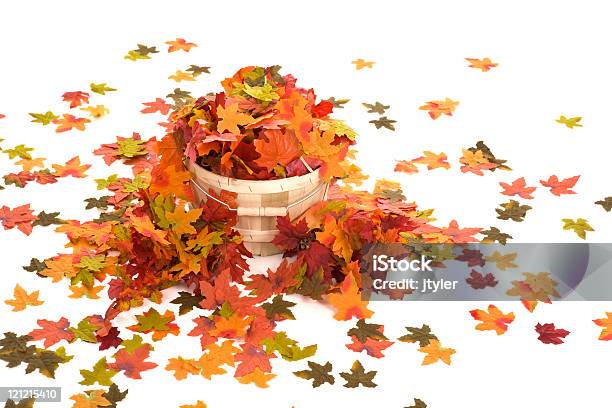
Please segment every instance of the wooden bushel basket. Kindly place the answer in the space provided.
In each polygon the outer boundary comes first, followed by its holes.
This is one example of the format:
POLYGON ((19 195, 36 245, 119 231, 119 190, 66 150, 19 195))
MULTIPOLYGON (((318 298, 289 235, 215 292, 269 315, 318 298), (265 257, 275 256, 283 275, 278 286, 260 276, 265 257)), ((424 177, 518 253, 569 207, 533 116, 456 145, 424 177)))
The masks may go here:
POLYGON ((312 206, 326 198, 329 184, 321 180, 318 169, 313 170, 303 161, 310 172, 306 175, 274 180, 243 180, 226 177, 215 174, 194 163, 185 163, 192 176, 191 180, 198 202, 205 202, 210 199, 220 203, 232 211, 237 211, 237 224, 234 228, 242 235, 245 246, 253 255, 266 256, 277 254, 281 252, 272 242, 278 231, 276 227, 276 217, 288 215, 291 220, 296 219, 312 206), (224 190, 236 194, 236 207, 234 208, 208 193, 211 189, 218 195, 224 190))

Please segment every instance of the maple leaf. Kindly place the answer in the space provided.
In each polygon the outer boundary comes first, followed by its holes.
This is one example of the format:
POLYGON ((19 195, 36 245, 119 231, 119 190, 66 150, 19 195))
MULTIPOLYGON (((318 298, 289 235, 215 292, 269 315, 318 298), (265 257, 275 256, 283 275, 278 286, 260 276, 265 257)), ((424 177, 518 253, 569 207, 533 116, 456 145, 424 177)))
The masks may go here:
POLYGON ((164 99, 160 98, 156 98, 156 100, 152 102, 145 102, 143 103, 146 107, 139 112, 146 114, 152 113, 159 112, 163 115, 167 115, 172 105, 166 103, 164 99))
POLYGON ((203 73, 207 73, 210 74, 210 67, 204 66, 200 66, 191 64, 190 67, 185 71, 191 72, 194 77, 196 77, 203 73))
POLYGON ((376 340, 368 337, 364 342, 358 340, 356 336, 351 336, 352 343, 346 345, 347 348, 355 352, 360 352, 365 350, 369 356, 376 358, 381 358, 385 356, 382 351, 394 344, 392 341, 384 340, 376 340))
POLYGON ((522 222, 527 213, 533 207, 526 205, 521 205, 518 201, 514 200, 510 200, 506 203, 500 204, 501 209, 495 209, 498 215, 498 219, 506 220, 510 219, 516 222, 522 222))
POLYGON ((451 364, 451 357, 455 352, 455 350, 451 348, 442 348, 440 342, 436 339, 431 339, 427 345, 420 347, 418 351, 426 354, 423 360, 422 365, 432 364, 440 360, 449 365, 451 364))
POLYGON ((342 226, 333 216, 328 216, 325 220, 323 228, 323 231, 316 233, 316 239, 321 243, 329 248, 331 248, 335 254, 343 258, 346 262, 350 262, 353 253, 353 249, 349 240, 349 236, 342 226))
POLYGON ((103 396, 105 390, 90 390, 92 391, 87 391, 81 394, 76 394, 71 396, 70 399, 74 401, 72 408, 89 408, 108 407, 112 405, 110 401, 103 396))
POLYGON ((489 256, 486 256, 485 259, 488 262, 494 262, 497 268, 503 271, 507 269, 511 269, 519 267, 512 262, 516 259, 518 254, 516 252, 512 253, 502 254, 497 250, 489 256))
POLYGON ((535 331, 539 334, 538 340, 545 344, 554 344, 556 345, 561 344, 564 342, 563 340, 570 332, 564 329, 557 329, 553 323, 549 323, 543 324, 537 323, 535 327, 535 331))
POLYGON ((115 327, 111 327, 106 335, 102 335, 96 334, 96 340, 100 343, 99 350, 104 350, 112 348, 116 348, 122 343, 122 339, 119 336, 119 330, 115 327))
POLYGON ((397 161, 395 166, 394 169, 395 172, 402 172, 407 174, 411 174, 418 173, 418 168, 414 165, 412 161, 404 160, 400 160, 402 161, 397 161))
POLYGON ((176 304, 180 305, 179 310, 179 315, 182 315, 191 311, 194 307, 201 308, 199 304, 203 299, 204 301, 204 296, 190 293, 191 292, 180 291, 179 296, 171 301, 170 303, 176 304))
POLYGON ((114 356, 115 358, 115 362, 107 364, 109 368, 117 371, 124 371, 124 373, 128 378, 137 379, 141 379, 141 372, 157 367, 156 363, 145 361, 149 356, 151 345, 145 344, 132 350, 124 349, 119 350, 114 356))
POLYGON ((57 177, 64 177, 71 176, 77 178, 85 178, 86 176, 85 171, 92 166, 88 164, 81 165, 80 159, 77 155, 66 162, 64 165, 54 164, 52 166, 55 171, 54 175, 57 177))
POLYGON ((106 358, 101 358, 93 367, 93 371, 85 370, 80 370, 80 374, 82 375, 83 379, 79 384, 86 385, 92 385, 98 383, 103 386, 110 386, 112 382, 111 378, 117 374, 117 371, 109 370, 107 366, 106 358))
POLYGON ((526 187, 526 182, 524 177, 522 177, 517 179, 510 184, 503 182, 499 182, 500 186, 505 190, 500 193, 509 196, 519 195, 521 198, 528 199, 534 199, 531 195, 536 189, 536 187, 526 187))
POLYGON ((174 377, 178 380, 182 380, 187 378, 188 374, 200 374, 200 369, 195 359, 185 359, 179 356, 176 358, 170 358, 167 365, 166 365, 165 369, 169 371, 174 371, 174 377))
POLYGON ((360 58, 352 61, 351 63, 355 65, 356 70, 360 70, 364 68, 372 68, 375 63, 374 61, 365 61, 364 59, 360 58))
POLYGON ((323 366, 312 361, 307 362, 309 370, 294 371, 293 374, 300 378, 307 380, 313 380, 312 385, 313 388, 317 388, 323 384, 328 383, 333 385, 335 383, 335 379, 331 372, 332 368, 332 364, 330 362, 326 362, 323 366))
POLYGON ((262 349, 251 344, 246 344, 242 346, 242 351, 234 356, 235 360, 236 361, 240 362, 236 368, 235 377, 237 378, 242 377, 254 371, 258 367, 264 372, 271 372, 271 366, 269 360, 276 357, 267 353, 262 349))
POLYGON ((42 328, 32 330, 28 335, 34 340, 44 340, 44 347, 47 348, 63 340, 65 340, 70 343, 74 338, 74 334, 67 330, 70 325, 69 321, 63 317, 56 322, 48 320, 42 319, 37 320, 37 324, 42 328))
POLYGON ((104 95, 108 92, 113 92, 118 90, 116 89, 108 86, 107 83, 101 83, 97 84, 92 82, 91 84, 90 82, 90 88, 92 92, 104 95))
POLYGON ((19 157, 22 159, 32 159, 32 158, 29 152, 33 151, 34 149, 30 147, 25 146, 24 144, 20 144, 11 149, 0 149, 1 151, 9 156, 9 159, 14 159, 15 157, 19 157))
POLYGON ((30 159, 22 159, 14 163, 16 164, 21 165, 24 171, 29 171, 37 167, 44 167, 44 162, 45 158, 34 158, 30 159))
POLYGON ((29 113, 30 116, 34 118, 31 122, 34 123, 40 123, 44 126, 48 125, 49 124, 54 120, 58 118, 53 112, 49 111, 48 111, 44 113, 29 113))
POLYGON ((300 151, 298 146, 298 142, 294 135, 290 133, 285 133, 276 129, 271 130, 265 130, 263 133, 267 141, 263 139, 258 139, 254 141, 255 149, 261 156, 255 160, 257 164, 270 170, 278 164, 286 166, 300 155, 300 151))
POLYGON ((447 161, 447 157, 445 153, 436 154, 430 151, 423 151, 424 156, 419 157, 412 160, 411 163, 422 164, 426 164, 428 170, 432 170, 438 168, 450 169, 450 165, 447 161))
POLYGON ((63 114, 63 118, 57 118, 51 121, 59 126, 55 129, 57 133, 68 131, 74 129, 81 131, 85 131, 85 124, 91 122, 88 118, 78 118, 73 115, 69 114, 63 114))
POLYGON ((565 218, 561 220, 564 224, 563 226, 563 230, 573 230, 581 239, 586 239, 586 231, 595 231, 590 225, 586 219, 581 218, 577 218, 576 220, 565 218))
POLYGON ((176 82, 189 81, 195 81, 195 77, 193 75, 183 71, 179 70, 177 70, 174 74, 169 76, 168 79, 170 79, 176 82))
POLYGON ((484 276, 479 272, 475 270, 472 270, 468 278, 466 278, 466 282, 474 289, 483 289, 487 287, 495 287, 498 282, 492 273, 488 273, 484 276))
POLYGON ((435 120, 442 115, 452 116, 453 112, 455 111, 456 107, 459 103, 458 101, 454 101, 449 98, 444 99, 446 100, 438 100, 430 101, 426 102, 426 104, 419 107, 420 110, 427 110, 431 118, 435 120))
POLYGON ((575 127, 582 127, 583 125, 579 123, 582 119, 582 117, 574 117, 568 118, 562 115, 557 120, 556 118, 556 122, 562 124, 571 129, 575 127))
POLYGON ((105 107, 107 106, 101 105, 98 105, 94 106, 89 106, 81 108, 79 109, 81 110, 89 113, 89 114, 92 118, 97 119, 104 116, 109 113, 109 109, 105 107))
POLYGON ((331 97, 327 99, 324 101, 332 103, 333 107, 336 108, 340 108, 340 109, 344 108, 344 106, 342 106, 350 101, 350 99, 336 99, 335 97, 331 97))
POLYGON ((383 333, 383 326, 376 324, 370 324, 365 322, 365 319, 359 319, 355 327, 350 329, 347 333, 348 335, 356 338, 360 342, 365 342, 369 338, 375 340, 387 340, 387 337, 383 333))
POLYGON ((427 346, 431 340, 437 340, 437 338, 431 331, 430 327, 424 323, 421 328, 413 327, 405 327, 408 333, 398 338, 399 341, 405 342, 414 343, 418 342, 420 347, 427 346))
POLYGON ((220 106, 217 107, 217 115, 219 118, 217 125, 217 130, 220 134, 226 130, 233 134, 239 134, 241 133, 238 125, 243 126, 253 123, 254 119, 252 116, 238 111, 239 107, 239 103, 233 103, 226 107, 220 106))
POLYGON ((604 200, 599 200, 594 203, 597 205, 599 205, 603 207, 603 208, 606 212, 610 212, 612 209, 612 196, 610 196, 603 199, 604 200))
POLYGON ((270 321, 274 320, 278 321, 288 319, 294 320, 295 318, 293 314, 289 308, 296 305, 296 303, 283 300, 282 295, 278 295, 273 298, 271 302, 262 304, 262 308, 266 311, 266 316, 270 321))
POLYGON ((350 274, 345 277, 340 286, 341 293, 332 293, 327 296, 328 302, 335 308, 336 312, 334 316, 335 320, 349 320, 356 316, 359 319, 372 317, 373 312, 367 308, 368 302, 362 300, 359 288, 352 274, 350 274))
POLYGON ((237 378, 238 382, 245 384, 253 383, 260 388, 269 388, 268 381, 277 376, 271 373, 266 373, 262 371, 259 367, 256 367, 253 372, 237 378))
POLYGON ((560 181, 556 175, 551 175, 547 181, 541 180, 540 179, 540 183, 544 186, 550 188, 550 192, 555 195, 559 196, 563 194, 576 194, 576 192, 570 189, 575 186, 580 177, 579 175, 564 179, 565 180, 560 181))
POLYGON ((75 91, 73 92, 67 92, 62 95, 63 100, 70 103, 70 108, 74 108, 79 106, 85 103, 89 103, 89 94, 85 92, 79 91, 75 91))
POLYGON ((153 333, 152 340, 157 341, 163 339, 166 335, 171 334, 178 335, 179 330, 177 325, 173 323, 175 317, 173 311, 167 310, 162 316, 155 308, 151 308, 143 314, 135 316, 138 322, 136 325, 129 326, 128 329, 143 333, 153 333))
POLYGON ((606 341, 612 340, 612 312, 606 312, 606 318, 596 319, 592 320, 595 324, 603 328, 599 336, 599 340, 606 341))
POLYGON ((481 242, 486 243, 492 243, 496 241, 504 245, 507 243, 507 239, 510 239, 514 238, 510 235, 502 232, 496 227, 491 227, 487 230, 484 230, 479 233, 485 236, 481 242))
POLYGON ((414 399, 414 404, 408 407, 403 407, 406 408, 427 408, 427 404, 423 401, 421 399, 415 398, 414 399))
POLYGON ((197 221, 197 219, 201 216, 203 209, 201 208, 195 208, 185 212, 185 207, 182 205, 177 205, 173 212, 166 213, 167 220, 169 221, 172 226, 172 230, 178 235, 187 234, 195 234, 197 231, 191 224, 197 221))
MULTIPOLYGON (((7 399, 4 408, 34 408, 34 404, 36 400, 35 398, 25 398, 20 400, 18 401, 20 402, 16 403, 11 399, 7 399)), ((0 114, 0 119, 4 116, 0 114)))
POLYGON ((117 408, 117 403, 125 399, 126 395, 128 394, 128 390, 120 391, 117 385, 113 383, 109 388, 108 391, 101 395, 105 398, 111 403, 108 408, 117 408))
POLYGON ((37 217, 33 215, 33 210, 30 208, 30 204, 25 204, 11 209, 6 206, 0 207, 0 220, 5 230, 8 230, 16 227, 20 231, 26 235, 30 235, 33 227, 33 222, 37 220, 37 217))
POLYGON ((479 69, 483 72, 486 72, 490 70, 490 69, 498 66, 498 64, 491 61, 491 59, 487 57, 486 57, 482 59, 470 58, 464 58, 470 63, 469 67, 472 68, 479 69))
POLYGON ((385 105, 377 101, 375 104, 362 103, 362 105, 368 109, 367 113, 376 113, 380 115, 384 115, 386 110, 390 108, 390 105, 385 105))
POLYGON ((373 382, 373 380, 377 372, 378 371, 370 371, 366 372, 359 360, 355 360, 349 372, 341 372, 340 375, 346 382, 343 387, 351 388, 355 388, 361 385, 370 388, 377 387, 377 384, 373 382))
POLYGON ((381 116, 381 117, 375 120, 370 120, 369 123, 371 123, 375 125, 376 129, 381 129, 379 128, 384 127, 390 130, 394 131, 395 129, 394 123, 398 122, 397 121, 390 119, 385 116, 381 116))
POLYGON ((500 309, 493 305, 489 305, 486 311, 478 309, 471 310, 470 313, 473 318, 482 321, 476 327, 476 329, 481 331, 492 330, 498 335, 504 334, 508 328, 508 324, 512 323, 515 317, 514 313, 503 314, 500 309))
POLYGON ((38 300, 39 295, 39 291, 34 291, 29 294, 18 283, 14 288, 13 293, 14 299, 10 299, 5 301, 6 304, 13 307, 12 311, 15 312, 25 310, 27 306, 36 306, 41 305, 45 302, 38 300))
POLYGON ((187 41, 181 38, 177 38, 177 39, 173 41, 169 41, 165 42, 165 44, 169 45, 168 51, 169 53, 174 52, 181 50, 187 52, 189 52, 193 47, 197 47, 198 46, 194 43, 186 42, 187 41))

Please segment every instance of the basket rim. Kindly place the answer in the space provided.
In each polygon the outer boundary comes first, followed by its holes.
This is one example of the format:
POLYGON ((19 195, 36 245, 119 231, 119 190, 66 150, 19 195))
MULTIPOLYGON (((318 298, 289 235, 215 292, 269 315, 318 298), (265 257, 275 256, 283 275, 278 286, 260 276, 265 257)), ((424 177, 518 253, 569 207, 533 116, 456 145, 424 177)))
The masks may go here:
POLYGON ((281 191, 286 191, 300 188, 306 185, 317 185, 322 181, 319 172, 319 167, 311 172, 301 176, 294 176, 281 179, 265 180, 252 180, 240 179, 219 175, 208 170, 198 164, 187 161, 186 165, 188 169, 196 179, 200 180, 204 177, 208 182, 213 181, 221 188, 232 187, 230 186, 247 188, 250 187, 264 187, 274 189, 281 191))

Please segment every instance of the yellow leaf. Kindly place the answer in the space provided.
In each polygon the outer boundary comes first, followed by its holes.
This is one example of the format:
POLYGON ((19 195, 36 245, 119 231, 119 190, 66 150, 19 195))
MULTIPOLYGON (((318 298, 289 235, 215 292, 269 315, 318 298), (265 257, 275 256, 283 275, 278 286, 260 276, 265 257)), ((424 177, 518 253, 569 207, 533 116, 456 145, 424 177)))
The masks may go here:
POLYGON ((36 306, 41 305, 45 302, 38 300, 39 290, 33 292, 29 294, 18 284, 14 288, 13 293, 14 299, 10 299, 5 301, 6 304, 13 307, 12 311, 16 312, 24 310, 28 306, 36 306))

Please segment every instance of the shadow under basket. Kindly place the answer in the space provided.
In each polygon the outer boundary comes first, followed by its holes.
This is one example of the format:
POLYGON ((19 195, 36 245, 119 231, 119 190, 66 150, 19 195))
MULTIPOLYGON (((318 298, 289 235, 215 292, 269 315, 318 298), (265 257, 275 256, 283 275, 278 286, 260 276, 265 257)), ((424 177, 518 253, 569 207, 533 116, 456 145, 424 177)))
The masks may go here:
POLYGON ((191 181, 199 203, 214 200, 237 213, 237 225, 233 228, 242 235, 245 246, 253 255, 264 256, 274 255, 282 252, 271 242, 278 233, 276 226, 276 217, 288 215, 291 220, 298 218, 314 205, 325 200, 329 185, 320 178, 318 168, 305 175, 274 180, 243 180, 226 177, 215 174, 194 163, 185 163, 192 176, 191 181), (236 208, 232 207, 218 198, 222 190, 234 193, 236 197, 236 208), (214 191, 217 197, 209 194, 210 190, 214 191))

